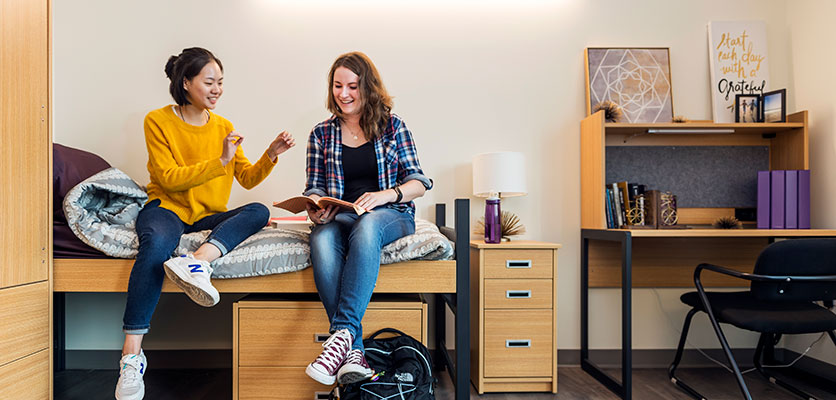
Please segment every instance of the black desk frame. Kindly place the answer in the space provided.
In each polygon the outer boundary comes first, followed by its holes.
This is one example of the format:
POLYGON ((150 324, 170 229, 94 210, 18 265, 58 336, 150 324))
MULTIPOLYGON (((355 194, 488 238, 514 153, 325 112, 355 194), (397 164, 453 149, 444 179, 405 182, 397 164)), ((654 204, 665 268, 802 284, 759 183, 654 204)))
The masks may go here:
MULTIPOLYGON (((581 277, 580 281, 581 295, 581 368, 621 398, 627 400, 632 399, 632 279, 632 250, 633 238, 630 230, 581 229, 581 277), (621 246, 622 300, 622 310, 621 383, 590 360, 589 355, 589 244, 590 240, 615 242, 619 242, 621 246)), ((788 371, 810 381, 820 381, 823 379, 793 366, 788 371)), ((798 235, 784 236, 763 236, 770 244, 778 237, 785 237, 791 239, 821 237, 834 237, 829 235, 798 235)), ((773 345, 768 345, 765 349, 765 358, 767 362, 775 362, 773 345)))
POLYGON ((632 393, 632 338, 631 334, 632 326, 632 302, 631 298, 632 280, 632 236, 630 231, 613 231, 590 229, 581 229, 581 236, 581 333, 581 365, 582 369, 623 399, 631 399, 632 393), (589 359, 589 240, 595 240, 621 242, 622 270, 622 350, 621 354, 622 374, 621 384, 589 359))

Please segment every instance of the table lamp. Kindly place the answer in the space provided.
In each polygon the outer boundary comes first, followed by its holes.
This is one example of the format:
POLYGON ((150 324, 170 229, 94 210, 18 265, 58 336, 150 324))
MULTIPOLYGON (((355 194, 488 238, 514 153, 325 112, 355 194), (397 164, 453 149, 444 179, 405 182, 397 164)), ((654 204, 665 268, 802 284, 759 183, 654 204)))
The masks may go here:
POLYGON ((485 218, 485 243, 499 243, 501 239, 501 219, 500 198, 527 195, 526 186, 525 159, 523 154, 518 152, 491 152, 479 154, 473 157, 472 163, 473 173, 473 192, 475 196, 486 197, 485 218))

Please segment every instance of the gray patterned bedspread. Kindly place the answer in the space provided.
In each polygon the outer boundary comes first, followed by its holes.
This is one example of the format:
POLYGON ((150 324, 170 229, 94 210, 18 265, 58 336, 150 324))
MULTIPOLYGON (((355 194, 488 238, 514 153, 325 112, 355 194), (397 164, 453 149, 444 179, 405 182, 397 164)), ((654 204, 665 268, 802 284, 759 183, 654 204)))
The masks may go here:
MULTIPOLYGON (((123 172, 115 168, 110 168, 92 176, 75 187, 66 195, 63 206, 70 229, 85 243, 109 256, 121 258, 133 258, 137 254, 138 240, 135 230, 135 222, 138 214, 148 198, 143 188, 123 172)), ((267 227, 253 235, 222 257, 213 262, 213 278, 232 278, 274 274, 301 270, 309 266, 310 252, 307 232, 272 228, 267 227)), ((454 251, 452 243, 440 233, 435 225, 427 221, 417 219, 415 234, 401 238, 383 248, 381 254, 381 265, 414 259, 427 260, 452 259, 454 251)), ((196 250, 204 241, 210 230, 183 235, 174 255, 182 255, 196 250)))

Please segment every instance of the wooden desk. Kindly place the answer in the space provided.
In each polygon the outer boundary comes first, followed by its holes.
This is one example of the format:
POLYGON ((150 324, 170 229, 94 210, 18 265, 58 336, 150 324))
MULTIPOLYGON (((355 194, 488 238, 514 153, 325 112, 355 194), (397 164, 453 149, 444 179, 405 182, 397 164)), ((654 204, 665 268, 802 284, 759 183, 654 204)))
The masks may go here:
MULTIPOLYGON (((704 229, 647 230, 600 229, 581 229, 581 368, 623 399, 631 399, 632 349, 631 333, 632 328, 631 291, 633 287, 693 287, 693 270, 699 263, 708 262, 751 272, 757 256, 764 247, 778 238, 836 237, 836 230, 774 230, 752 229, 728 230, 704 229), (622 375, 620 384, 589 359, 589 287, 622 287, 622 375)), ((707 280, 713 274, 704 276, 703 282, 708 286, 735 286, 733 282, 712 277, 713 281, 707 280)))

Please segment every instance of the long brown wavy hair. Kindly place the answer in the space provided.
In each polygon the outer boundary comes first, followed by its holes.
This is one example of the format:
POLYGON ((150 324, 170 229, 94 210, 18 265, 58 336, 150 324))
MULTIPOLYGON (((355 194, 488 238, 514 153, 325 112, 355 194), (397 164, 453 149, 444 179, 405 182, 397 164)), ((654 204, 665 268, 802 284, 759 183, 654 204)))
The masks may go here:
POLYGON ((332 65, 328 77, 327 109, 344 120, 343 114, 333 95, 333 83, 335 70, 340 67, 345 67, 358 76, 361 99, 363 108, 360 120, 360 124, 368 141, 372 141, 382 135, 388 123, 393 103, 391 98, 385 88, 378 72, 371 60, 364 54, 360 52, 351 52, 339 56, 332 65))

